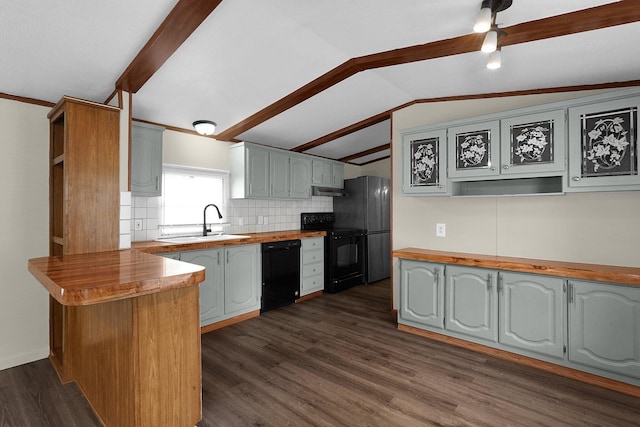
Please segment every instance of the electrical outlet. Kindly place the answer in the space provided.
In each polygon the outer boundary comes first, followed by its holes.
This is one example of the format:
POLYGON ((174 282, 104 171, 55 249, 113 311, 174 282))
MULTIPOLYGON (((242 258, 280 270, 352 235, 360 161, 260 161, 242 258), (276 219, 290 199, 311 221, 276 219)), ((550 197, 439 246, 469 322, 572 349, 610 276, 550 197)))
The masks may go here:
POLYGON ((137 219, 135 220, 134 221, 134 231, 142 231, 143 229, 143 220, 141 219, 137 219))
POLYGON ((446 224, 441 223, 437 223, 436 226, 436 236, 439 237, 445 237, 446 235, 446 224))

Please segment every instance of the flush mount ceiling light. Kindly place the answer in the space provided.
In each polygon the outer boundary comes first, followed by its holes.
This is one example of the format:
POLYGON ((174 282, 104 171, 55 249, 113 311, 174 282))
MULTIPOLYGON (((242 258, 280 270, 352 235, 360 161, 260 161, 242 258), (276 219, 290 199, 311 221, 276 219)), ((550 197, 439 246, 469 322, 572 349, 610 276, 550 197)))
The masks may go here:
POLYGON ((214 134, 216 127, 216 123, 212 121, 206 120, 198 120, 193 122, 193 126, 198 133, 205 136, 214 134))
POLYGON ((480 11, 476 19, 473 29, 475 33, 486 33, 481 49, 482 52, 491 54, 486 68, 495 69, 499 68, 501 64, 500 57, 500 37, 506 35, 506 31, 500 30, 495 22, 497 13, 506 9, 512 5, 512 0, 483 0, 480 11))

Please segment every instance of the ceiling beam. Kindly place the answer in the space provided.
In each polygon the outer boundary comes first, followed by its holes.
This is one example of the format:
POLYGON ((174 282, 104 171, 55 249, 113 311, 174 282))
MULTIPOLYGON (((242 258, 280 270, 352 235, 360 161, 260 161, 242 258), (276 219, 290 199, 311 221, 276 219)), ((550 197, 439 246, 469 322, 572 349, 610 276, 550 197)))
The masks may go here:
POLYGON ((357 153, 344 157, 338 160, 342 162, 348 162, 352 160, 380 152, 391 148, 390 143, 379 146, 357 153))
POLYGON ((116 89, 123 90, 135 94, 198 27, 223 0, 179 0, 176 5, 116 82, 116 89))
POLYGON ((382 122, 391 118, 391 111, 387 111, 368 118, 359 122, 333 132, 302 145, 293 148, 289 151, 299 152, 303 152, 324 144, 328 142, 369 127, 382 122))
MULTIPOLYGON (((225 140, 232 140, 247 131, 316 95, 334 85, 362 71, 378 68, 473 52, 479 50, 482 42, 482 34, 469 34, 454 38, 403 48, 378 53, 351 59, 328 72, 281 99, 218 134, 216 139, 225 140)), ((623 0, 618 2, 523 23, 504 28, 507 34, 501 41, 502 46, 511 45, 588 31, 640 21, 640 8, 635 0, 623 0)), ((316 142, 312 141, 303 146, 316 142)))

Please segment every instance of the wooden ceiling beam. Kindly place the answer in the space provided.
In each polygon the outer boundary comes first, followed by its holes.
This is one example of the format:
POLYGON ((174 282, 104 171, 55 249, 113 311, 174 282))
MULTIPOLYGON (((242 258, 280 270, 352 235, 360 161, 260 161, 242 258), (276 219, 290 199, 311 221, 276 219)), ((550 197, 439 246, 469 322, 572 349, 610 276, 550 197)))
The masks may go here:
POLYGON ((116 89, 123 90, 135 94, 198 27, 223 0, 179 0, 176 5, 116 82, 116 89))
POLYGON ((361 121, 323 136, 307 143, 293 148, 289 151, 299 152, 303 152, 324 144, 328 142, 358 131, 382 122, 391 118, 391 113, 387 111, 361 121))
MULTIPOLYGON (((344 162, 348 162, 354 159, 360 158, 386 150, 391 148, 390 143, 379 146, 357 153, 352 154, 352 155, 341 158, 339 161, 344 162)), ((376 159, 376 161, 378 160, 380 159, 376 159)))
MULTIPOLYGON (((288 95, 217 135, 218 139, 230 140, 340 82, 362 71, 378 68, 473 52, 479 50, 483 38, 482 34, 471 34, 420 45, 397 49, 351 59, 288 95)), ((640 9, 637 5, 637 0, 623 0, 618 2, 523 23, 503 28, 508 33, 501 41, 501 46, 512 45, 630 23, 640 21, 640 9)), ((293 150, 315 144, 320 145, 329 141, 323 136, 323 142, 319 143, 319 139, 297 147, 293 150)))

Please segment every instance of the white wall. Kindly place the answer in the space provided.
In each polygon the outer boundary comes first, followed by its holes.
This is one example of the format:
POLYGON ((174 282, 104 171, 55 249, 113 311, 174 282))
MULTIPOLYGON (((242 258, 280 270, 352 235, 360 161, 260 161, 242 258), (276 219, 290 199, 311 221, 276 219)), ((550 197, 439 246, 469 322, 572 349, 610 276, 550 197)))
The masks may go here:
POLYGON ((49 214, 48 173, 49 131, 47 115, 50 108, 0 98, 0 137, 3 153, 3 165, 0 169, 0 180, 3 184, 3 207, 0 211, 0 234, 3 240, 2 251, 0 258, 0 353, 0 370, 47 357, 48 353, 48 293, 27 270, 27 259, 48 255, 49 214))
MULTIPOLYGON (((393 125, 393 249, 411 247, 481 254, 640 267, 637 245, 640 240, 638 217, 640 210, 640 191, 587 193, 575 193, 558 196, 529 196, 461 198, 441 197, 410 197, 402 195, 402 149, 400 130, 408 128, 523 107, 590 95, 596 92, 538 95, 424 104, 418 104, 393 113, 393 125), (435 237, 435 223, 446 223, 446 237, 435 237)), ((398 266, 394 259, 394 304, 397 300, 398 266)))

